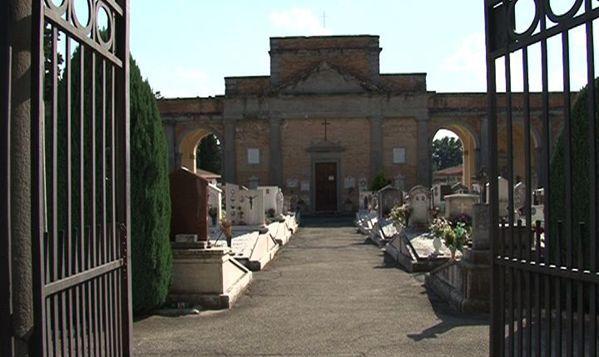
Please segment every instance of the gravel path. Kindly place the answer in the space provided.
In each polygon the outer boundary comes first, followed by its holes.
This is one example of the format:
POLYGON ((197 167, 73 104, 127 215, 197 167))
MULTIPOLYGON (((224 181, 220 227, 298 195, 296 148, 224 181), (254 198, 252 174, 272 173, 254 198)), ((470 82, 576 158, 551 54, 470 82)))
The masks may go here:
POLYGON ((134 353, 139 356, 319 356, 488 356, 488 325, 486 316, 464 315, 452 312, 446 305, 427 293, 423 285, 423 276, 409 274, 399 269, 385 265, 379 248, 364 243, 364 236, 357 234, 347 218, 314 218, 305 220, 300 231, 265 270, 254 274, 254 282, 232 310, 215 312, 206 311, 199 315, 172 318, 155 316, 136 322, 134 326, 134 353))

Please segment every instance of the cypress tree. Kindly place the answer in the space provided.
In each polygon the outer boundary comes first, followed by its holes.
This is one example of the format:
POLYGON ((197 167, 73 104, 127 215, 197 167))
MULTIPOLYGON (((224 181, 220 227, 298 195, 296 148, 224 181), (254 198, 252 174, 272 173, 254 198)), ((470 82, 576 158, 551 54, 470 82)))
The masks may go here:
POLYGON ((131 211, 132 219, 131 236, 133 310, 137 313, 145 312, 163 303, 167 295, 171 279, 172 257, 169 238, 171 210, 170 205, 166 140, 153 92, 148 82, 143 80, 141 73, 134 60, 131 60, 130 86, 131 104, 130 108, 131 128, 131 211))
MULTIPOLYGON (((551 219, 548 224, 551 241, 555 243, 559 235, 563 254, 569 238, 574 242, 574 252, 581 248, 587 263, 589 254, 588 249, 589 240, 594 236, 589 232, 590 212, 590 206, 598 204, 590 194, 590 184, 591 180, 589 159, 590 153, 597 145, 598 137, 593 142, 589 137, 589 122, 587 106, 589 98, 587 86, 578 94, 571 111, 571 157, 566 159, 565 152, 566 138, 563 132, 559 135, 551 161, 550 174, 550 192, 549 203, 551 219), (566 211, 568 207, 565 196, 566 190, 566 160, 570 160, 572 172, 571 180, 572 204, 572 231, 569 237, 565 237, 566 211), (557 224, 561 221, 564 225, 560 232, 557 224), (582 228, 579 223, 583 223, 587 226, 582 228), (578 245, 582 242, 582 248, 578 245), (581 242, 579 237, 583 237, 581 242)), ((595 79, 595 89, 599 91, 599 81, 595 79)), ((559 253, 553 250, 552 254, 559 253)), ((552 247, 558 246, 554 243, 552 247)), ((595 130, 599 130, 599 126, 595 130)))
MULTIPOLYGON (((164 303, 171 280, 172 256, 169 237, 171 212, 166 139, 153 92, 148 82, 143 80, 140 70, 132 58, 130 64, 130 122, 131 178, 131 251, 133 308, 135 313, 143 313, 164 303)), ((109 159, 100 146, 101 138, 101 93, 102 88, 100 66, 96 65, 96 87, 95 150, 96 169, 93 175, 90 164, 92 156, 89 116, 91 106, 88 99, 91 95, 92 87, 89 79, 85 83, 85 118, 79 118, 80 99, 78 95, 81 85, 79 76, 81 47, 77 46, 71 58, 72 90, 73 95, 71 103, 72 119, 71 143, 72 147, 71 162, 73 175, 70 187, 66 179, 67 161, 66 149, 67 145, 66 84, 64 73, 60 78, 58 93, 57 146, 58 212, 49 211, 51 215, 57 215, 59 236, 69 230, 75 235, 85 232, 86 236, 90 233, 92 219, 91 209, 95 203, 97 212, 103 209, 99 198, 101 193, 99 184, 104 179, 100 167, 100 161, 109 159), (85 207, 80 207, 79 185, 83 179, 86 192, 90 192, 93 176, 96 183, 96 202, 92 202, 90 197, 85 197, 85 207), (67 213, 65 208, 68 190, 72 196, 71 227, 67 227, 67 213), (85 178, 76 174, 80 169, 80 159, 82 148, 85 164, 85 178), (79 147, 80 125, 84 125, 85 139, 84 148, 79 147), (80 212, 84 209, 86 227, 81 227, 80 212)), ((50 103, 51 90, 46 89, 46 161, 50 162, 52 150, 50 103)), ((85 63, 86 78, 90 77, 92 69, 88 59, 85 63)), ((46 183, 49 188, 52 171, 48 164, 46 183)), ((111 79, 108 75, 106 87, 110 98, 111 79)), ((111 205, 107 205, 105 217, 111 217, 111 205)), ((106 182, 106 189, 110 190, 110 182, 106 182)), ((112 129, 107 121, 107 132, 112 129)), ((106 111, 111 112, 109 101, 106 111)), ((89 59, 89 50, 85 50, 89 59)))

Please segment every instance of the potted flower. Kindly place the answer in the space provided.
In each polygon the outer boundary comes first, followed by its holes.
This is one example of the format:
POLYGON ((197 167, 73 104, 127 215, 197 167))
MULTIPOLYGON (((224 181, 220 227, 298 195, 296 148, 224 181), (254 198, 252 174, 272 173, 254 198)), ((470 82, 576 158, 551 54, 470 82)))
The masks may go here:
POLYGON ((405 228, 409 219, 412 209, 409 204, 404 204, 402 205, 398 205, 392 208, 389 217, 393 221, 395 225, 398 230, 405 228))
POLYGON ((445 232, 445 242, 446 246, 450 249, 451 255, 451 260, 455 259, 455 254, 457 250, 462 251, 463 248, 468 239, 469 234, 466 225, 463 223, 459 223, 453 228, 450 226, 445 232))
POLYGON ((435 249, 435 255, 440 255, 440 250, 443 245, 441 239, 445 237, 445 231, 452 228, 449 223, 444 217, 439 217, 434 219, 429 228, 430 233, 433 235, 433 246, 435 249))

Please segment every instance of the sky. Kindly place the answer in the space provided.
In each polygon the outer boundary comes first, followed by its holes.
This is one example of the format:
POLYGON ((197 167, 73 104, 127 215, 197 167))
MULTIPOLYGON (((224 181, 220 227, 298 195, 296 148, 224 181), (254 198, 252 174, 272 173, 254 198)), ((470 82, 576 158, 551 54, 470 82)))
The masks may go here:
MULTIPOLYGON (((267 0, 223 0, 219 1, 199 0, 132 0, 131 50, 134 57, 155 91, 159 91, 165 97, 186 97, 224 95, 224 76, 269 75, 269 38, 275 36, 350 35, 364 34, 379 35, 381 47, 381 73, 404 73, 427 72, 427 90, 441 92, 484 92, 486 88, 483 0, 461 0, 457 1, 435 0, 267 0)), ((579 31, 571 34, 572 90, 580 89, 584 83, 586 69, 584 49, 584 32, 579 31)), ((560 38, 549 40, 550 91, 562 89, 560 38)), ((524 30, 532 20, 534 11, 534 0, 521 0, 516 3, 517 31, 524 30)), ((513 54, 513 90, 522 90, 521 56, 513 54)), ((559 14, 568 10, 574 0, 550 0, 555 12, 559 14)), ((539 66, 531 66, 531 90, 541 90, 539 66)), ((531 63, 540 61, 540 49, 538 45, 530 50, 531 63)), ((504 75, 498 77, 498 90, 504 88, 504 75)), ((502 73, 503 63, 499 62, 497 72, 502 73)), ((594 38, 599 41, 599 33, 594 38)))
POLYGON ((440 0, 333 0, 305 1, 227 0, 219 1, 197 0, 132 0, 131 50, 135 58, 154 89, 167 97, 188 97, 218 95, 224 94, 224 76, 269 75, 269 36, 345 35, 368 34, 381 36, 381 73, 399 73, 428 72, 428 90, 445 91, 485 91, 484 36, 483 0, 444 1, 440 0))

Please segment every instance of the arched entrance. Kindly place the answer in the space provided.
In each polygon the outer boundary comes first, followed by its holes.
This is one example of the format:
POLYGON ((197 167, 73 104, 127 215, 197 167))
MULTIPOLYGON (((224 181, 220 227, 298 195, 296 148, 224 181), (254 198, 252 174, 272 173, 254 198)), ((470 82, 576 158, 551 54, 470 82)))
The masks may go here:
POLYGON ((430 139, 429 147, 431 147, 431 168, 433 172, 433 183, 441 181, 445 181, 449 184, 460 182, 467 187, 471 189, 474 180, 477 174, 478 167, 477 162, 479 154, 479 144, 477 138, 471 130, 463 126, 456 124, 442 125, 436 129, 430 139))
POLYGON ((221 174, 223 169, 222 148, 222 140, 219 135, 207 129, 197 129, 187 133, 181 140, 177 148, 178 152, 177 155, 179 159, 179 165, 188 169, 193 172, 197 172, 197 169, 203 166, 205 170, 212 171, 218 168, 216 173, 221 174), (210 155, 218 155, 218 158, 202 157, 203 154, 210 155), (217 161, 219 167, 213 167, 215 161, 217 161), (202 149, 210 151, 208 153, 202 152, 202 149), (209 166, 204 166, 205 162, 209 166), (218 160, 210 160, 212 159, 218 159, 218 160))

